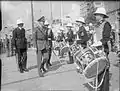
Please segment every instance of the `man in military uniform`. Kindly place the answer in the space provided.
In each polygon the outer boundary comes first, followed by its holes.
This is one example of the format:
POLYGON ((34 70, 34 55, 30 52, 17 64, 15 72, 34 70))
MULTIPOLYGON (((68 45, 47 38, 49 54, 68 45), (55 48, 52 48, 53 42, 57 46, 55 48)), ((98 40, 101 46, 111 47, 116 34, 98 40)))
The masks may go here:
POLYGON ((46 63, 50 66, 52 66, 51 62, 50 62, 52 51, 52 42, 54 39, 54 35, 52 31, 50 24, 48 27, 48 35, 49 47, 49 56, 48 63, 46 63))
POLYGON ((46 68, 45 70, 44 66, 48 60, 49 57, 48 52, 49 47, 48 43, 47 39, 48 41, 47 35, 47 31, 44 25, 45 21, 45 17, 43 15, 41 18, 37 20, 38 22, 37 26, 35 27, 34 36, 33 34, 34 38, 34 44, 36 48, 37 57, 38 71, 39 76, 41 77, 45 76, 43 74, 43 72, 46 72, 46 68))
POLYGON ((94 14, 96 18, 97 22, 96 26, 95 27, 95 33, 96 37, 94 38, 96 43, 97 42, 99 41, 102 45, 104 49, 104 51, 106 54, 106 56, 108 60, 107 64, 105 68, 98 76, 98 83, 100 83, 104 74, 105 70, 106 70, 105 76, 103 82, 98 91, 109 91, 109 70, 110 64, 108 56, 109 54, 109 46, 110 40, 111 26, 109 22, 104 19, 108 18, 108 14, 107 16, 105 8, 101 8, 103 7, 99 8, 98 8, 94 14))
POLYGON ((87 46, 87 42, 89 39, 87 32, 84 26, 85 22, 84 18, 82 17, 81 17, 76 20, 76 21, 79 28, 79 30, 77 32, 78 37, 77 42, 77 44, 79 44, 84 48, 88 47, 87 46))
POLYGON ((24 24, 22 20, 20 19, 18 19, 17 22, 18 27, 14 29, 13 34, 13 46, 14 44, 16 51, 17 56, 18 54, 18 63, 20 71, 20 73, 23 73, 25 71, 26 72, 29 70, 26 68, 27 62, 27 39, 25 37, 25 29, 23 27, 24 24))
MULTIPOLYGON (((72 24, 70 23, 68 23, 67 26, 66 26, 68 30, 67 34, 66 38, 67 37, 66 41, 70 44, 68 45, 72 45, 74 42, 74 37, 73 30, 70 28, 72 28, 72 24)), ((73 57, 70 52, 69 50, 68 55, 69 53, 69 59, 68 64, 70 64, 74 63, 73 57)))
MULTIPOLYGON (((63 42, 65 39, 65 35, 63 31, 64 31, 64 29, 61 25, 60 30, 60 32, 58 36, 59 39, 59 43, 63 42)), ((59 51, 60 58, 63 58, 64 54, 65 53, 60 53, 60 48, 59 51)))

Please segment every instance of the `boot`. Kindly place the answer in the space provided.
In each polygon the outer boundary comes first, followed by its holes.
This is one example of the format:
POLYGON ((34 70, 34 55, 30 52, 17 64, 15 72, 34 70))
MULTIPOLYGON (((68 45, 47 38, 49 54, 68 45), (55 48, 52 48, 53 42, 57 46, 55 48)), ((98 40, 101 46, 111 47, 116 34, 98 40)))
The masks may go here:
POLYGON ((47 71, 44 67, 45 61, 43 61, 43 63, 41 65, 41 69, 43 72, 47 72, 47 71))
POLYGON ((41 70, 38 72, 39 76, 40 77, 44 77, 43 72, 42 74, 42 70, 41 70))
POLYGON ((24 73, 24 72, 21 65, 19 65, 20 73, 24 73))

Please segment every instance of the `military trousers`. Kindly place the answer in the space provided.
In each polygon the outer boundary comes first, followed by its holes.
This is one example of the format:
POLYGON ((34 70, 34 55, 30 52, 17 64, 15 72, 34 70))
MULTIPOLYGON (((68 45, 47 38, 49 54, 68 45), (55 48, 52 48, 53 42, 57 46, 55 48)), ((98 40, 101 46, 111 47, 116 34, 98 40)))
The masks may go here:
POLYGON ((20 69, 25 69, 27 65, 27 50, 25 49, 19 49, 19 47, 16 51, 16 52, 18 56, 17 59, 18 57, 18 65, 20 69))
POLYGON ((52 48, 49 48, 49 57, 47 63, 50 64, 51 62, 50 63, 52 52, 52 48))
MULTIPOLYGON (((69 60, 72 64, 74 61, 73 57, 70 51, 68 51, 69 59, 69 60)), ((71 46, 73 43, 74 42, 69 42, 69 46, 71 46)))
POLYGON ((44 65, 46 63, 47 63, 49 57, 49 53, 47 49, 42 49, 44 50, 37 50, 37 62, 38 68, 38 72, 40 75, 41 69, 44 65))

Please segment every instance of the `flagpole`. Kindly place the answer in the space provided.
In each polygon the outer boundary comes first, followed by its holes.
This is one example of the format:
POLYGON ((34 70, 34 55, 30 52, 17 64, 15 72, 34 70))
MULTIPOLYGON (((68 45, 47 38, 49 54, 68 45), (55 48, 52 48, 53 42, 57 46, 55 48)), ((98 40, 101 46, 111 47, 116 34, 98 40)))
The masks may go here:
POLYGON ((34 21, 33 8, 33 2, 31 0, 31 11, 32 23, 32 33, 33 35, 34 27, 34 21))
POLYGON ((52 12, 52 3, 53 2, 49 1, 50 8, 51 18, 51 24, 53 19, 52 12))
POLYGON ((61 23, 63 27, 62 15, 62 11, 63 13, 62 9, 63 11, 62 6, 63 8, 62 4, 62 0, 61 3, 61 23))
MULTIPOLYGON (((33 14, 33 3, 32 0, 31 0, 31 17, 32 17, 32 39, 33 39, 33 33, 34 33, 34 14, 33 14)), ((33 44, 34 45, 34 44, 33 44)), ((34 46, 33 46, 34 47, 34 46)))

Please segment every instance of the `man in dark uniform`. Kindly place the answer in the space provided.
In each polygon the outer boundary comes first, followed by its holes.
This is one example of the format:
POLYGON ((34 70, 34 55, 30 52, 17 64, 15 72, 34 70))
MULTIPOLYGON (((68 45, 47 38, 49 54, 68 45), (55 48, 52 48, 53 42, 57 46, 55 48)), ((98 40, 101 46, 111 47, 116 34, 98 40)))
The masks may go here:
MULTIPOLYGON (((70 47, 74 42, 74 37, 73 30, 70 28, 72 28, 72 24, 70 23, 68 23, 66 27, 67 27, 68 31, 66 37, 67 37, 66 40, 69 44, 70 47)), ((74 63, 73 57, 71 53, 69 52, 71 51, 68 52, 69 56, 69 61, 66 63, 70 64, 74 63)))
POLYGON ((50 66, 52 66, 51 61, 50 63, 51 58, 52 50, 53 45, 52 47, 52 42, 54 39, 54 34, 53 34, 51 26, 49 24, 48 29, 48 35, 49 47, 49 56, 48 63, 46 63, 50 66))
POLYGON ((17 56, 18 54, 18 63, 20 71, 20 73, 23 73, 25 70, 27 73, 28 69, 26 68, 27 62, 27 39, 25 37, 25 29, 23 27, 24 24, 20 18, 18 21, 17 19, 17 23, 18 27, 14 29, 13 34, 13 43, 11 43, 15 46, 16 52, 17 56))
POLYGON ((84 26, 85 22, 84 18, 82 17, 80 17, 80 18, 76 20, 77 24, 79 28, 79 30, 77 32, 78 39, 77 40, 77 44, 79 44, 84 48, 88 47, 87 46, 87 42, 89 39, 89 37, 86 30, 84 26))
MULTIPOLYGON (((59 42, 60 43, 64 41, 65 39, 65 35, 63 31, 64 31, 64 29, 61 25, 60 30, 60 32, 58 36, 59 42)), ((59 51, 60 58, 63 58, 64 53, 60 53, 60 48, 59 51)))
POLYGON ((45 76, 43 74, 43 72, 46 72, 46 68, 45 70, 44 66, 47 62, 49 57, 48 52, 49 47, 48 42, 47 30, 44 25, 45 21, 45 17, 43 15, 39 20, 38 18, 38 23, 36 27, 35 28, 34 35, 33 33, 34 39, 34 44, 36 48, 37 57, 38 71, 39 76, 41 77, 45 76))
POLYGON ((109 22, 104 19, 108 18, 108 16, 106 14, 106 10, 105 9, 101 7, 102 8, 98 8, 94 14, 98 23, 97 24, 96 28, 95 26, 96 41, 102 42, 101 43, 104 49, 104 51, 106 54, 106 56, 108 60, 106 67, 103 71, 104 72, 101 72, 98 76, 98 83, 100 83, 102 78, 103 78, 103 76, 106 69, 106 71, 105 76, 103 82, 98 91, 109 91, 109 70, 110 64, 108 56, 109 54, 109 46, 110 40, 111 26, 109 22))

